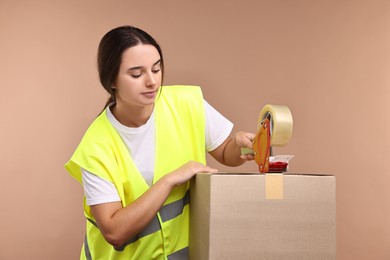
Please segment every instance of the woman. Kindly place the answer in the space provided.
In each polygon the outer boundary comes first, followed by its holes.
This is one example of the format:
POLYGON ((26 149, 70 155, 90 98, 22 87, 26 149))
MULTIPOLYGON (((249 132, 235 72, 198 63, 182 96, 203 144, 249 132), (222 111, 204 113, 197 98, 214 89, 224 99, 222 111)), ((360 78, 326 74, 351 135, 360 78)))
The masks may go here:
POLYGON ((249 155, 241 156, 240 151, 241 147, 252 147, 253 133, 238 132, 233 138, 229 137, 233 124, 212 108, 203 98, 201 88, 193 86, 161 86, 163 77, 164 63, 160 47, 152 37, 142 30, 131 26, 122 26, 109 31, 101 40, 98 52, 98 67, 101 84, 111 96, 104 110, 89 127, 72 157, 65 167, 84 186, 84 212, 87 219, 86 236, 80 259, 188 259, 189 181, 198 172, 215 173, 217 170, 207 166, 205 152, 209 152, 214 158, 224 165, 237 166, 254 158, 249 155))

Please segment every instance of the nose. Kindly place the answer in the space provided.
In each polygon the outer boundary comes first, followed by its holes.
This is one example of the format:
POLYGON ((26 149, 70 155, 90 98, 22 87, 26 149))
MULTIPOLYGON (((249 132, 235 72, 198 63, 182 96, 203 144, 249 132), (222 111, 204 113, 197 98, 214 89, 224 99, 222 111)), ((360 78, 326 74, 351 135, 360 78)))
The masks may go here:
POLYGON ((146 80, 146 86, 149 87, 153 87, 155 86, 157 81, 155 77, 158 76, 153 74, 154 73, 148 73, 146 80))

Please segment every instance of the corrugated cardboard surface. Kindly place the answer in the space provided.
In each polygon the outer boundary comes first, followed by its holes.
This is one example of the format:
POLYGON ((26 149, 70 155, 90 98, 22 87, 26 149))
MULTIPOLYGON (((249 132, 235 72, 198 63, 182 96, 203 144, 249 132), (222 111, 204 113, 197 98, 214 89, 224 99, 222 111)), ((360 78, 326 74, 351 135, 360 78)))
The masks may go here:
POLYGON ((191 181, 190 259, 194 260, 235 259, 277 259, 300 260, 335 259, 336 255, 335 186, 335 177, 327 175, 306 175, 292 174, 280 176, 275 179, 268 175, 258 174, 238 174, 199 174, 191 181), (267 194, 273 194, 270 198, 267 194), (276 192, 270 191, 275 188, 276 192))

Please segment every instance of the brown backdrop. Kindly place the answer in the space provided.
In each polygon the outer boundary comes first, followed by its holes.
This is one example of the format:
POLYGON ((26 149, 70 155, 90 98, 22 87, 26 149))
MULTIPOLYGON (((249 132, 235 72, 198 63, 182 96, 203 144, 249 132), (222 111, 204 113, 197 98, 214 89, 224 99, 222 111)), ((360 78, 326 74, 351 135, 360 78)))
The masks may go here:
MULTIPOLYGON (((302 0, 214 1, 181 1, 177 0, 157 1, 75 1, 38 1, 0 0, 0 59, 1 113, 0 144, 1 172, 0 259, 77 259, 84 235, 84 221, 82 211, 82 189, 66 172, 63 167, 81 138, 86 128, 103 106, 106 96, 98 82, 95 61, 97 45, 103 34, 117 25, 130 24, 144 28, 159 40, 166 58, 166 84, 194 84, 203 86, 206 99, 235 123, 235 129, 256 130, 257 118, 262 107, 267 103, 289 105, 294 117, 294 134, 289 146, 276 150, 282 154, 295 154, 290 171, 301 172, 331 173, 337 176, 337 235, 338 259, 390 259, 390 192, 389 185, 390 133, 390 101, 390 1, 335 0, 323 1, 302 0)), ((257 171, 253 162, 239 168, 220 167, 210 159, 209 164, 230 171, 257 171)))

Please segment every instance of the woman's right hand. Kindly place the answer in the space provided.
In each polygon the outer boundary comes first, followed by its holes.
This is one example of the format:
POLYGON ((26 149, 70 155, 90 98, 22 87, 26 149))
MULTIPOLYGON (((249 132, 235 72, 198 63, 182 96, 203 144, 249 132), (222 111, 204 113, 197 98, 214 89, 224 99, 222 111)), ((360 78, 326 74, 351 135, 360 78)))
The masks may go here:
POLYGON ((212 173, 218 172, 218 170, 210 167, 201 163, 193 161, 189 161, 174 171, 168 174, 167 176, 170 180, 173 186, 178 186, 182 184, 183 184, 189 180, 196 174, 201 172, 212 173))

